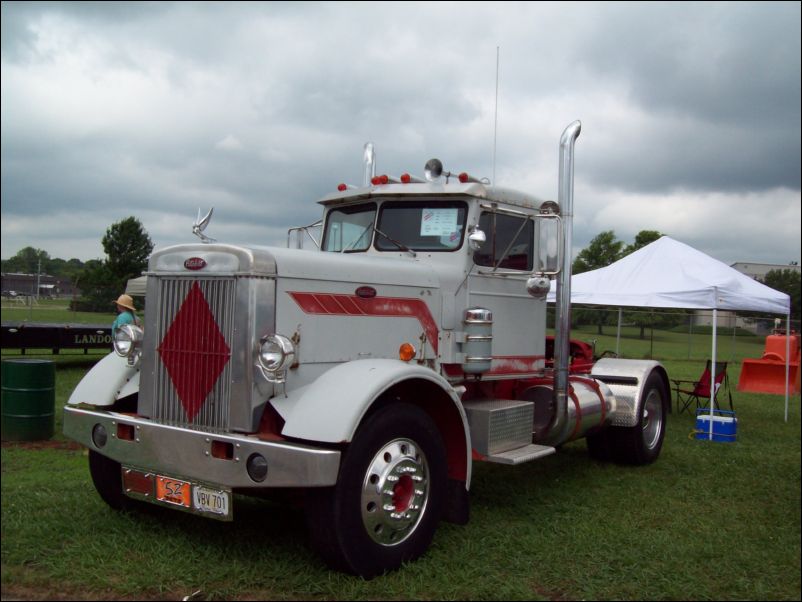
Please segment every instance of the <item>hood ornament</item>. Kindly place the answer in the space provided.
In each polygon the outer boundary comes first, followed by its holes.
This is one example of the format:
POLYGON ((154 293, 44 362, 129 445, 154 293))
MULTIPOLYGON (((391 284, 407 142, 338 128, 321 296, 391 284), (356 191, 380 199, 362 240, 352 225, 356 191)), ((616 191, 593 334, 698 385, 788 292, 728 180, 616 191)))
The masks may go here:
POLYGON ((207 226, 211 219, 214 210, 212 207, 205 217, 201 218, 201 211, 199 207, 198 216, 192 228, 192 233, 201 239, 202 242, 207 243, 217 242, 216 240, 205 235, 203 232, 207 226))

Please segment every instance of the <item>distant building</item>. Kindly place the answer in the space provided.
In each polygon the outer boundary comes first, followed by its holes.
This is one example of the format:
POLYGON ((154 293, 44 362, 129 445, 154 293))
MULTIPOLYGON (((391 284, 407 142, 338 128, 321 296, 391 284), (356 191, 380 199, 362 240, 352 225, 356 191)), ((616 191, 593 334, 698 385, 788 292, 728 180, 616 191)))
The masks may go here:
POLYGON ((26 296, 30 295, 37 296, 37 278, 38 280, 38 297, 70 297, 78 293, 69 278, 59 278, 46 274, 42 274, 6 273, 1 273, 0 278, 3 296, 15 295, 26 296))
POLYGON ((730 265, 732 268, 757 280, 763 281, 769 272, 775 270, 793 270, 798 273, 802 273, 802 266, 795 264, 770 264, 746 262, 737 262, 730 265))

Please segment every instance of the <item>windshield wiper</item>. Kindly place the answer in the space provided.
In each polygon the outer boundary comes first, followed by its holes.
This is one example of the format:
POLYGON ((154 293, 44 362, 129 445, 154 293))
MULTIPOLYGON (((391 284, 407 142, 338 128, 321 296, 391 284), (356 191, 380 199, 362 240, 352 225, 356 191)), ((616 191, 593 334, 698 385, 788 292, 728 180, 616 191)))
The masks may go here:
MULTIPOLYGON (((348 252, 352 251, 357 244, 362 240, 366 233, 374 229, 372 223, 367 225, 356 239, 346 247, 340 250, 341 253, 348 252)), ((358 250, 367 250, 365 249, 355 249, 358 250)))
POLYGON ((347 247, 341 250, 340 252, 350 252, 363 238, 368 231, 374 231, 395 245, 401 250, 408 253, 413 257, 417 256, 415 252, 402 243, 394 239, 374 226, 373 224, 368 224, 358 237, 347 247))
POLYGON ((399 249, 408 253, 413 257, 416 257, 416 253, 412 250, 402 243, 394 239, 385 233, 381 231, 377 228, 373 226, 373 230, 379 234, 398 247, 399 249))

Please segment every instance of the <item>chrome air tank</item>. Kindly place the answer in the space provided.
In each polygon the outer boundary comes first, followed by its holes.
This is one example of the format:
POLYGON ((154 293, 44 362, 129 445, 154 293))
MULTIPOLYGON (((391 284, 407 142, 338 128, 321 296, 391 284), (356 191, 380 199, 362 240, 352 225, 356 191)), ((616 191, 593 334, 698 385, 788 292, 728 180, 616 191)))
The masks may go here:
POLYGON ((610 414, 615 410, 615 398, 610 388, 606 385, 589 378, 573 376, 569 379, 569 390, 567 408, 567 423, 559 423, 567 425, 557 431, 557 409, 553 399, 553 387, 545 384, 531 387, 523 392, 521 399, 534 402, 533 443, 557 445, 585 436, 590 429, 604 424, 609 421, 610 414))

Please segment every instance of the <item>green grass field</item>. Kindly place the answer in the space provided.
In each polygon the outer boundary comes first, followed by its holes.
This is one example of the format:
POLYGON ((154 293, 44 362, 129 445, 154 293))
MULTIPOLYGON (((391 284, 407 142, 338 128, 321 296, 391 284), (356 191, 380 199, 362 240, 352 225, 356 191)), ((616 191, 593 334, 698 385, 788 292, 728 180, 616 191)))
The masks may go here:
POLYGON ((68 311, 69 299, 58 299, 48 300, 42 299, 32 306, 27 306, 15 301, 3 298, 1 310, 3 322, 59 323, 98 324, 112 323, 116 316, 111 303, 109 305, 109 312, 104 313, 68 311))
MULTIPOLYGON (((737 443, 700 442, 690 437, 696 422, 691 414, 670 415, 662 455, 654 465, 635 468, 597 462, 589 458, 583 440, 566 445, 556 455, 517 467, 475 463, 471 496, 471 522, 464 527, 441 523, 430 551, 420 561, 369 582, 329 571, 307 545, 302 510, 292 502, 236 497, 233 523, 221 523, 161 509, 122 515, 109 509, 94 491, 88 473, 86 452, 63 438, 57 411, 57 434, 51 442, 2 445, 2 590, 4 598, 53 599, 179 599, 199 591, 195 599, 432 600, 504 599, 527 600, 619 599, 634 600, 800 600, 800 490, 801 482, 800 397, 792 396, 788 422, 783 421, 784 397, 736 391, 741 357, 760 357, 763 340, 738 336, 730 376, 739 421, 737 443)), ((710 347, 710 336, 694 335, 690 360, 688 335, 655 331, 654 349, 673 379, 698 377, 710 347)), ((56 404, 59 409, 89 366, 83 356, 57 356, 56 404)), ((624 356, 645 357, 652 341, 640 341, 633 332, 622 340, 624 356)), ((597 350, 615 348, 615 331, 611 343, 590 331, 574 333, 579 339, 599 338, 597 350)), ((718 348, 728 355, 729 339, 721 338, 718 348)))

